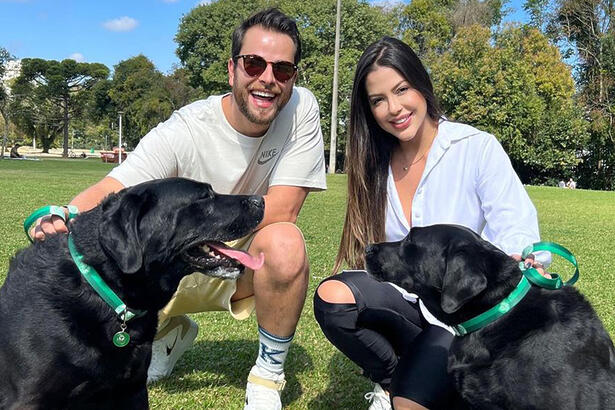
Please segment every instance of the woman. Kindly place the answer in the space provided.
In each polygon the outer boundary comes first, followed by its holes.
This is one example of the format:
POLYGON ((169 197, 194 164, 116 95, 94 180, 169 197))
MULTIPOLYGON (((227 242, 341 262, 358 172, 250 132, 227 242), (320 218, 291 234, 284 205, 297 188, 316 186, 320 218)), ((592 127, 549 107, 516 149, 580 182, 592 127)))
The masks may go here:
POLYGON ((467 125, 451 122, 442 116, 429 76, 419 59, 409 46, 396 39, 386 37, 369 46, 358 62, 353 87, 346 164, 348 179, 347 213, 339 251, 334 268, 335 273, 345 262, 353 269, 326 279, 320 284, 314 298, 315 316, 327 338, 348 357, 362 368, 364 375, 376 383, 374 392, 366 395, 372 402, 370 409, 390 409, 392 403, 396 409, 445 408, 452 390, 446 373, 447 353, 454 336, 444 325, 428 321, 419 309, 419 304, 406 301, 401 293, 390 284, 377 282, 364 272, 363 252, 367 243, 399 240, 406 236, 410 227, 446 223, 465 225, 517 259, 524 247, 539 240, 539 234, 536 211, 500 144, 493 136, 467 125))

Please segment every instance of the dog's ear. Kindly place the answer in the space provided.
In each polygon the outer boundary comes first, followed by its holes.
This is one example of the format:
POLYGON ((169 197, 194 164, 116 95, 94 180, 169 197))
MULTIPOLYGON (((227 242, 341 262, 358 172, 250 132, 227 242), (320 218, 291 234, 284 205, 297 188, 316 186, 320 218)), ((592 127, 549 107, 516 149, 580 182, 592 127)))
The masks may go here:
POLYGON ((450 314, 456 311, 460 308, 467 302, 485 289, 487 285, 487 279, 483 271, 482 265, 478 259, 478 252, 473 256, 469 249, 457 250, 448 253, 445 274, 443 280, 441 301, 441 305, 444 312, 450 314), (477 260, 477 264, 472 262, 477 260))
POLYGON ((99 227, 99 238, 100 244, 104 250, 117 264, 124 273, 134 273, 142 267, 143 261, 143 249, 140 242, 139 231, 138 227, 143 205, 147 199, 147 194, 120 193, 103 202, 101 223, 99 227))

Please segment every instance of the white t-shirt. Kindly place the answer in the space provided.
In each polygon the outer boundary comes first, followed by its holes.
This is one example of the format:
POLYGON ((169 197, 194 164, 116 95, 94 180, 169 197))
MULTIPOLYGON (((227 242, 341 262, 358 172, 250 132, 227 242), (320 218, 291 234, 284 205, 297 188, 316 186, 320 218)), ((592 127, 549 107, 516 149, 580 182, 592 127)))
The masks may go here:
POLYGON ((323 143, 318 104, 312 93, 305 88, 295 87, 288 102, 272 123, 264 136, 255 138, 240 134, 228 123, 222 109, 222 96, 214 96, 190 104, 174 112, 168 120, 160 124, 143 137, 135 149, 122 164, 111 171, 109 175, 127 187, 149 180, 177 176, 210 183, 216 192, 224 194, 265 194, 271 185, 285 185, 305 187, 315 190, 326 189, 323 143))
MULTIPOLYGON (((540 240, 536 209, 515 172, 507 155, 500 144, 494 136, 467 125, 444 120, 440 122, 438 132, 428 155, 424 171, 412 202, 412 226, 426 226, 436 224, 455 224, 468 227, 508 254, 520 254, 525 247, 540 240)), ((387 206, 385 226, 386 241, 400 241, 408 234, 410 227, 404 215, 390 167, 387 185, 387 206)), ((535 257, 547 266, 550 262, 550 253, 542 252, 535 257)))

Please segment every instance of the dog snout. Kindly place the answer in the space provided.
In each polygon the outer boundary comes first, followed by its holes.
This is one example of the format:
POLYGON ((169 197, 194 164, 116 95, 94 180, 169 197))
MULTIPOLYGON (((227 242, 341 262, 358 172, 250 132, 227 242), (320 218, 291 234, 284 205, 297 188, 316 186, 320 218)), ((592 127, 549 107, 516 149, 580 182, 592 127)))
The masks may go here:
POLYGON ((244 203, 247 207, 259 209, 264 207, 264 201, 262 197, 260 196, 251 196, 244 200, 244 203))

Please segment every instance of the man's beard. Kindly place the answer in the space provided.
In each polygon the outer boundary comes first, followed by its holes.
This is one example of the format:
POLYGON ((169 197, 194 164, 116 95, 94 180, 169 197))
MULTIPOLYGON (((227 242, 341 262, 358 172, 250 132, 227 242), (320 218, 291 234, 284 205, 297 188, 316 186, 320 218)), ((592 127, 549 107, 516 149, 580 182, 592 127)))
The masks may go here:
POLYGON ((235 100, 241 113, 252 123, 260 125, 269 125, 276 117, 289 100, 292 92, 292 86, 287 92, 283 92, 276 97, 276 100, 273 104, 273 111, 266 116, 257 114, 250 110, 249 103, 250 92, 248 90, 245 86, 240 86, 237 82, 237 76, 235 78, 232 90, 233 97, 235 100))

